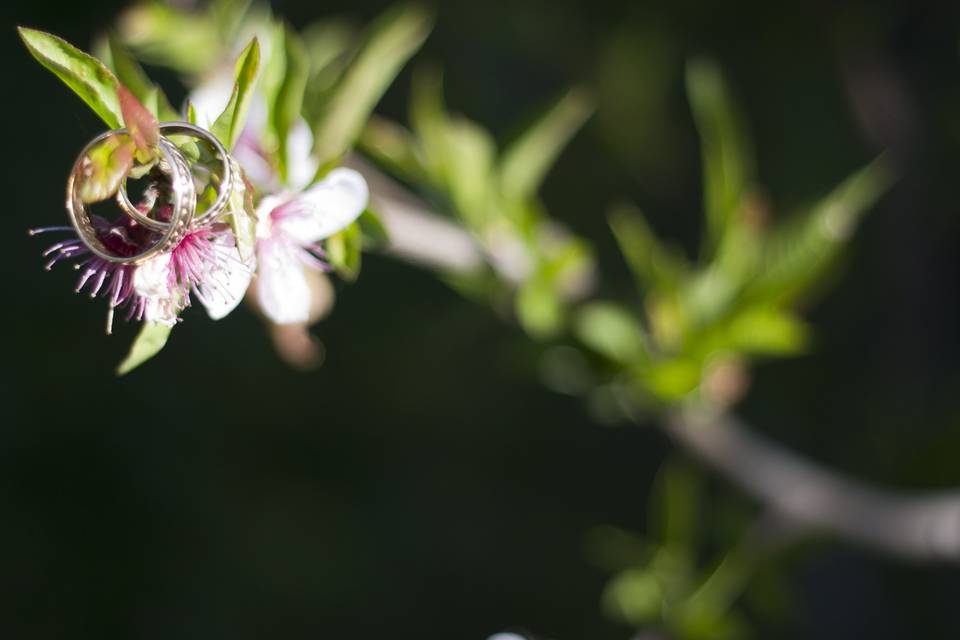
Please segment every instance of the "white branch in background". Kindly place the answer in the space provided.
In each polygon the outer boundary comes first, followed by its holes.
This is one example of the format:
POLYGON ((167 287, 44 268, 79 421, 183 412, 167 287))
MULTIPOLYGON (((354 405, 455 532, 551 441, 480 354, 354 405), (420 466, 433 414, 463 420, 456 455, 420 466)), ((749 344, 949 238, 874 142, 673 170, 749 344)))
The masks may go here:
MULTIPOLYGON (((672 438, 785 520, 804 528, 822 530, 900 557, 917 560, 960 562, 960 491, 918 493, 872 487, 818 465, 743 428, 732 416, 675 414, 663 425, 672 438)), ((433 212, 392 180, 355 156, 348 163, 362 171, 370 184, 371 196, 392 240, 386 251, 400 258, 431 268, 454 273, 472 272, 486 264, 485 254, 471 234, 449 220, 433 212)))
POLYGON ((385 251, 402 259, 430 268, 458 274, 475 272, 486 264, 484 253, 472 235, 454 222, 433 212, 396 182, 356 155, 351 155, 344 164, 361 172, 367 180, 373 209, 380 217, 390 237, 385 251))
POLYGON ((803 458, 749 431, 728 415, 688 414, 675 414, 665 424, 666 431, 679 443, 775 512, 800 525, 842 536, 848 539, 903 558, 933 561, 960 561, 960 491, 911 492, 873 487, 844 476, 803 458))

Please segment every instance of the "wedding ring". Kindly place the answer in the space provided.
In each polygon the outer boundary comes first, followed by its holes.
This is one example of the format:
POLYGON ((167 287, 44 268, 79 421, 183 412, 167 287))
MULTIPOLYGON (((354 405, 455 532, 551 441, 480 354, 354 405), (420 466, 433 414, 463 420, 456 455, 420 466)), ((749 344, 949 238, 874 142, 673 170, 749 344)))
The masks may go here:
MULTIPOLYGON (((186 135, 210 144, 221 165, 220 181, 216 201, 207 209, 188 222, 193 226, 201 226, 217 218, 227 209, 236 174, 230 156, 220 141, 207 130, 186 122, 164 122, 159 125, 161 140, 166 139, 168 135, 186 135)), ((126 178, 121 183, 117 198, 119 206, 137 222, 150 229, 160 232, 166 231, 170 223, 154 219, 143 213, 130 201, 126 188, 126 178)))
POLYGON ((99 145, 116 136, 129 136, 125 128, 102 133, 86 145, 79 155, 68 178, 66 206, 70 219, 80 238, 94 255, 113 263, 124 264, 140 264, 177 246, 189 229, 196 209, 196 191, 190 167, 180 151, 169 139, 161 137, 158 146, 162 161, 171 169, 169 176, 172 195, 172 207, 170 220, 164 223, 159 237, 154 243, 138 253, 130 256, 117 255, 106 246, 97 231, 86 205, 81 197, 81 188, 89 170, 89 155, 99 145))

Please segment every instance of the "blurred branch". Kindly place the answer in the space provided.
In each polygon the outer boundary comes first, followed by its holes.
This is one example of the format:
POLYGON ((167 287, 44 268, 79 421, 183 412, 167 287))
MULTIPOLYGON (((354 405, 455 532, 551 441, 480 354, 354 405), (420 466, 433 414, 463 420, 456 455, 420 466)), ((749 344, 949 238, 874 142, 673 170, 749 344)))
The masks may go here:
MULTIPOLYGON (((916 493, 873 487, 834 472, 748 431, 733 416, 686 412, 671 415, 664 426, 674 440, 741 487, 783 519, 801 527, 823 530, 901 557, 919 560, 948 560, 960 563, 960 491, 916 493)), ((484 266, 487 257, 473 236, 455 223, 430 210, 428 206, 409 194, 403 187, 355 155, 347 163, 363 172, 370 186, 372 203, 388 230, 391 239, 386 251, 398 257, 428 267, 456 273, 471 272, 484 266)))
POLYGON ((353 153, 344 164, 361 172, 367 180, 370 190, 372 207, 380 217, 388 231, 389 239, 386 251, 400 258, 427 267, 459 274, 476 271, 486 265, 486 257, 473 236, 456 223, 433 211, 423 202, 411 194, 398 183, 358 156, 353 153))
POLYGON ((903 558, 934 561, 939 560, 960 561, 960 491, 911 492, 873 487, 844 476, 803 458, 747 430, 733 416, 708 414, 674 413, 664 424, 666 431, 679 443, 775 512, 800 525, 829 532, 903 558))

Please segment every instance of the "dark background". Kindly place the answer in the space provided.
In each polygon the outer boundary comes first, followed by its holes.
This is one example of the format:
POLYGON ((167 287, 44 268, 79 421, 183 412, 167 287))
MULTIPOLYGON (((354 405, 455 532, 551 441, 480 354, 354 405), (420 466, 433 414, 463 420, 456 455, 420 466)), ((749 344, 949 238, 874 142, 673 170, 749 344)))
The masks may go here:
MULTIPOLYGON (((257 319, 244 310, 217 324, 193 313, 158 359, 122 380, 111 374, 133 335, 132 326, 103 337, 105 305, 71 293, 75 275, 67 268, 43 272, 42 239, 27 238, 26 227, 64 223, 62 185, 77 150, 103 127, 90 111, 29 57, 15 36, 14 23, 43 28, 83 46, 123 8, 123 3, 11 1, 2 8, 3 196, 3 372, 0 395, 0 638, 478 638, 515 624, 555 639, 626 639, 630 631, 604 619, 597 602, 607 574, 589 565, 583 549, 586 532, 605 522, 642 532, 652 478, 672 447, 654 428, 596 426, 579 400, 551 393, 536 380, 536 350, 520 331, 453 293, 430 274, 378 256, 367 257, 359 284, 340 287, 335 314, 315 329, 328 348, 327 362, 313 374, 294 373, 277 359, 257 319)), ((701 223, 697 138, 683 93, 683 62, 690 54, 712 54, 728 73, 752 125, 762 180, 782 212, 815 198, 884 148, 891 148, 903 177, 859 232, 841 278, 811 313, 819 337, 810 356, 761 366, 742 411, 756 429, 830 465, 875 482, 903 487, 960 486, 960 350, 957 187, 960 180, 960 10, 906 2, 646 3, 513 0, 509 3, 443 2, 422 59, 445 68, 448 103, 507 139, 516 124, 570 84, 583 81, 597 89, 600 109, 545 184, 544 197, 554 215, 597 244, 606 295, 628 295, 631 285, 605 228, 604 210, 619 197, 639 202, 657 229, 694 251, 701 223)), ((905 564, 842 545, 822 543, 788 554, 782 565, 792 599, 786 616, 756 616, 759 637, 832 638, 958 637, 960 570, 905 564)), ((332 12, 369 20, 387 2, 275 2, 274 8, 298 26, 332 12)), ((410 75, 404 74, 387 97, 381 111, 402 120, 410 75)))

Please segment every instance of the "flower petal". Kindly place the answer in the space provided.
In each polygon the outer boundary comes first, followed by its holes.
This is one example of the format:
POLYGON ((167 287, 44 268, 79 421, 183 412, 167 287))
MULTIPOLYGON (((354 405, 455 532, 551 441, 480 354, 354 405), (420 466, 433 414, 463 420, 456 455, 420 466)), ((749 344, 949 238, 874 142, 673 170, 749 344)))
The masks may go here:
POLYGON ((313 137, 310 127, 303 118, 299 118, 290 129, 287 139, 288 173, 287 182, 290 189, 298 192, 304 189, 314 177, 317 171, 320 162, 312 155, 313 137))
POLYGON ((251 282, 254 264, 244 265, 241 261, 239 253, 236 246, 216 245, 213 250, 218 256, 218 268, 209 273, 206 282, 200 286, 202 297, 201 301, 212 320, 219 320, 225 317, 235 309, 242 300, 251 282))
POLYGON ((278 239, 273 239, 259 242, 258 261, 257 298, 260 306, 265 315, 276 324, 304 323, 310 318, 311 292, 304 274, 304 267, 297 254, 298 248, 278 239))
POLYGON ((159 298, 171 296, 171 253, 163 253, 145 262, 134 269, 133 280, 134 288, 137 294, 149 298, 159 298))
POLYGON ((369 195, 367 185, 362 175, 352 169, 338 168, 329 173, 322 181, 307 191, 275 209, 272 214, 274 225, 287 236, 303 246, 315 243, 343 229, 356 220, 366 207, 369 195))

